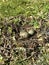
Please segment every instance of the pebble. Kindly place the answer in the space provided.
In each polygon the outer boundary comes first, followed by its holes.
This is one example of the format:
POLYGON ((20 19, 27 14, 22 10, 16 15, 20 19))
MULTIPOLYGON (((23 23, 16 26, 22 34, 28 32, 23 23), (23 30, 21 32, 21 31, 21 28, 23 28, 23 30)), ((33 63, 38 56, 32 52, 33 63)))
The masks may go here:
POLYGON ((47 47, 49 47, 49 43, 48 43, 44 45, 47 47))

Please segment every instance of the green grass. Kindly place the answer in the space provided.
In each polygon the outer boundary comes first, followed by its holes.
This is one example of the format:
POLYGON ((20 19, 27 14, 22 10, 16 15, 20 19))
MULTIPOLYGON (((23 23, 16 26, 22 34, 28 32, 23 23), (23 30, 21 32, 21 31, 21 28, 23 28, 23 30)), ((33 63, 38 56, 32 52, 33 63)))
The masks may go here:
POLYGON ((39 16, 43 18, 46 16, 49 10, 49 1, 43 0, 0 0, 0 17, 4 17, 15 16, 21 14, 25 15, 26 16, 30 16, 31 15, 35 16, 39 16))

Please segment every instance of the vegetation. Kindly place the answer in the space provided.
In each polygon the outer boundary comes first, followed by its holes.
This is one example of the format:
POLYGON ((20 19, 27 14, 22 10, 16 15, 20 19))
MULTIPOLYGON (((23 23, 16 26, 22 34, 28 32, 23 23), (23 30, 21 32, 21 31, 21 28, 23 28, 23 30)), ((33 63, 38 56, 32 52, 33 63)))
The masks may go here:
POLYGON ((11 16, 15 16, 21 14, 25 15, 26 16, 34 15, 35 16, 39 16, 43 18, 45 18, 45 17, 47 14, 49 10, 49 1, 47 0, 37 0, 39 1, 35 0, 36 1, 32 0, 31 1, 29 0, 0 0, 0 16, 2 17, 3 16, 7 17, 11 16))
POLYGON ((0 65, 49 65, 49 0, 0 0, 0 65))

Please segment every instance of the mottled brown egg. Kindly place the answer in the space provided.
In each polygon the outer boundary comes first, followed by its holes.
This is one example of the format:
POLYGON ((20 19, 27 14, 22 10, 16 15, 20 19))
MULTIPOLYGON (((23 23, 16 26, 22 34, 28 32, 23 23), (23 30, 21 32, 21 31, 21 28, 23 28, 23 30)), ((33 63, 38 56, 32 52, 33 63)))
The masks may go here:
POLYGON ((25 31, 24 30, 20 31, 20 34, 19 34, 21 38, 27 38, 28 37, 28 33, 25 31))
POLYGON ((33 35, 34 33, 34 28, 33 30, 32 28, 28 30, 28 34, 33 35))

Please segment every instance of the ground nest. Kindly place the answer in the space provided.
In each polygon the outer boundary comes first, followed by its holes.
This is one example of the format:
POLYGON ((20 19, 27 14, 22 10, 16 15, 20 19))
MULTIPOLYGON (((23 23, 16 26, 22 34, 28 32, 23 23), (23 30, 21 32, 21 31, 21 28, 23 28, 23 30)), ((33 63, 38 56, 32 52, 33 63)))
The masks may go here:
POLYGON ((10 61, 12 61, 16 58, 14 57, 18 57, 20 55, 19 52, 20 48, 22 48, 23 52, 22 50, 24 57, 21 59, 26 58, 27 58, 31 56, 35 58, 34 59, 35 61, 38 57, 38 56, 40 53, 39 47, 44 46, 45 46, 45 44, 49 43, 49 27, 47 23, 49 22, 47 21, 45 21, 45 20, 41 18, 37 18, 37 19, 32 16, 30 17, 26 17, 26 18, 22 16, 20 16, 16 17, 7 18, 6 20, 6 18, 3 20, 1 19, 2 22, 0 22, 0 53, 4 60, 4 63, 7 63, 7 61, 10 65, 10 61), (37 20, 39 24, 39 27, 38 28, 34 28, 34 26, 30 24, 29 25, 30 21, 34 21, 32 20, 37 20), (18 22, 17 23, 13 21, 18 18, 18 22))

